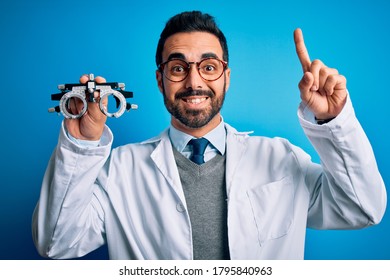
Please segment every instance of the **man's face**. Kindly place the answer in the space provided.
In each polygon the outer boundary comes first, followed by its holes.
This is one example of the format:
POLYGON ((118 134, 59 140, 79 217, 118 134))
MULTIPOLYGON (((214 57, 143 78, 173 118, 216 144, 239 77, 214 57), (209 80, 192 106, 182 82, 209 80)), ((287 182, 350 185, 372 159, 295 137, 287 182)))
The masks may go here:
MULTIPOLYGON (((216 81, 207 81, 202 78, 196 68, 196 65, 191 64, 188 76, 182 82, 173 82, 169 80, 158 70, 156 73, 159 89, 163 93, 165 106, 172 116, 172 125, 180 130, 193 134, 197 131, 201 130, 207 132, 217 126, 220 122, 220 110, 223 104, 225 93, 229 86, 230 80, 230 69, 227 69, 223 75, 216 81)), ((189 33, 178 33, 168 37, 165 43, 162 55, 163 61, 173 58, 181 58, 188 62, 198 62, 207 57, 214 57, 222 60, 223 54, 222 48, 216 36, 206 32, 191 32, 189 33)))

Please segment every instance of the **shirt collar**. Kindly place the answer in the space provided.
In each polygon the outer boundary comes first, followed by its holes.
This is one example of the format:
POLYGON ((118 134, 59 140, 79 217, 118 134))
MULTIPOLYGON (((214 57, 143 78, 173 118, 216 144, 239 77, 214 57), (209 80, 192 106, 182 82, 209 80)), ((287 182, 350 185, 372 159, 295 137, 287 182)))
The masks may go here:
MULTIPOLYGON (((211 131, 202 137, 207 139, 214 148, 218 150, 221 155, 225 155, 226 139, 226 131, 224 122, 221 117, 221 121, 219 125, 211 131)), ((192 136, 181 131, 170 125, 169 132, 169 136, 172 143, 178 152, 183 152, 187 145, 189 141, 195 137, 192 136)))

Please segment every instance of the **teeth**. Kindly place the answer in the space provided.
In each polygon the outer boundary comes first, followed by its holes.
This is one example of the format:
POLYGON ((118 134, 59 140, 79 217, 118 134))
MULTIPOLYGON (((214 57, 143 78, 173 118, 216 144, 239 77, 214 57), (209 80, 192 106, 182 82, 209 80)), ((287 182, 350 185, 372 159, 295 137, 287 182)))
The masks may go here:
POLYGON ((206 100, 206 98, 204 97, 202 98, 195 98, 187 99, 186 102, 189 103, 194 104, 198 104, 206 100))

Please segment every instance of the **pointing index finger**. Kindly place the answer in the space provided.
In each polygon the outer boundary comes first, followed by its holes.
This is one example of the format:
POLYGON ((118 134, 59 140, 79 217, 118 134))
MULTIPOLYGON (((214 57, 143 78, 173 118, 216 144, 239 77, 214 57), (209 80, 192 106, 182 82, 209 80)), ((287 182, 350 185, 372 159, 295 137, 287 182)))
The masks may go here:
POLYGON ((299 59, 302 66, 303 72, 306 72, 310 70, 311 61, 306 47, 304 42, 302 30, 298 27, 294 32, 294 40, 297 54, 299 59))

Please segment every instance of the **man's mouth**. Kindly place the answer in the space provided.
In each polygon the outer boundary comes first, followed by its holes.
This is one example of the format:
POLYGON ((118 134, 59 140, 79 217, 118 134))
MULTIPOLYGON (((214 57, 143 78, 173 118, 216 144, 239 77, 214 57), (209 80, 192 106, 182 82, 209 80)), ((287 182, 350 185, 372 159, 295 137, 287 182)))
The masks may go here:
POLYGON ((207 97, 193 97, 189 98, 183 98, 181 99, 187 103, 192 104, 199 104, 203 102, 209 98, 207 97))

